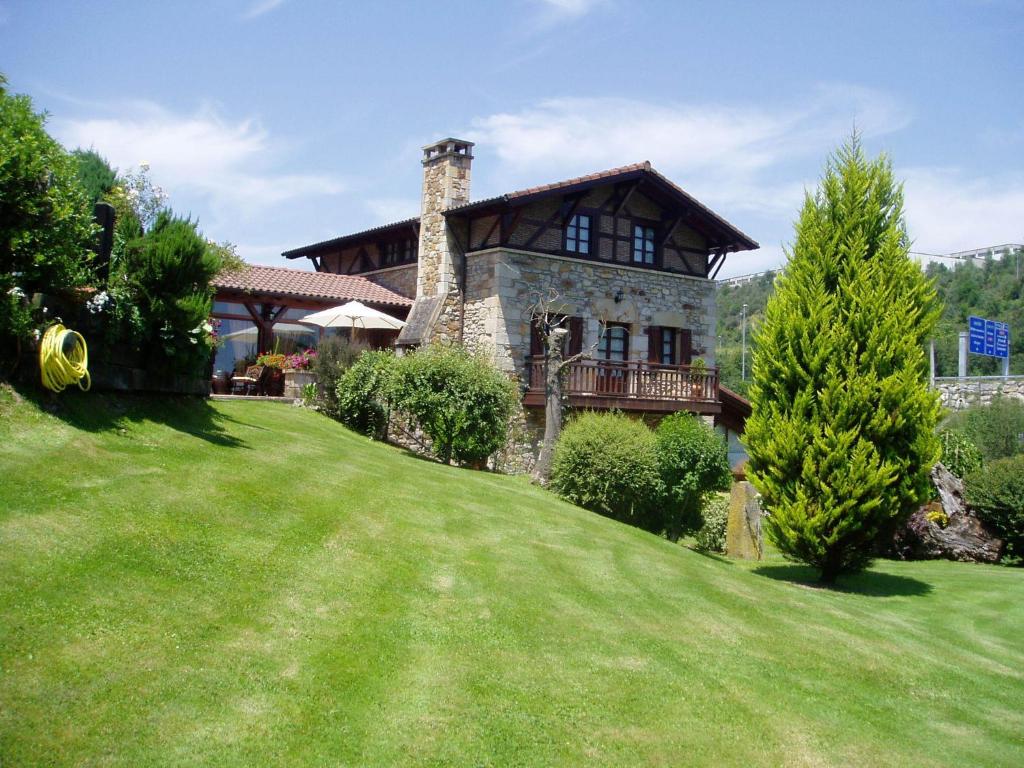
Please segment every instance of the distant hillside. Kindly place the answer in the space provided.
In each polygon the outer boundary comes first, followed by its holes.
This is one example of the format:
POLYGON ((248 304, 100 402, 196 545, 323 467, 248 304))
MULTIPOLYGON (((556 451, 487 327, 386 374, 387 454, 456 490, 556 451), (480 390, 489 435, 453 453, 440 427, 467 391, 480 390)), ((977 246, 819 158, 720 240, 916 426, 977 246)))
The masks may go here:
MULTIPOLYGON (((1024 374, 1024 253, 1018 253, 983 262, 960 262, 951 267, 936 263, 927 265, 926 274, 935 280, 940 299, 944 302, 944 312, 936 332, 936 373, 940 376, 956 376, 958 331, 967 330, 967 317, 972 314, 1009 323, 1011 331, 1011 374, 1024 374)), ((752 331, 760 321, 772 290, 776 273, 768 272, 753 281, 736 286, 721 285, 718 291, 717 357, 723 384, 744 394, 749 386, 752 331), (747 382, 741 380, 742 305, 747 303, 747 382)), ((994 375, 1002 372, 1001 361, 971 354, 968 369, 969 375, 994 375)))

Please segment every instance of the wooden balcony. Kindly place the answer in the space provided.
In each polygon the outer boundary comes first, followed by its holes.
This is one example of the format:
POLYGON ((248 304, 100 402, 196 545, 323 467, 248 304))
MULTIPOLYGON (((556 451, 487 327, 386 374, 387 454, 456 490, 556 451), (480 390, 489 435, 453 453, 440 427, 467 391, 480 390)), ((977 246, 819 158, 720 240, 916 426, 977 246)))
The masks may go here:
MULTIPOLYGON (((697 413, 715 414, 721 411, 717 368, 697 369, 684 365, 663 365, 638 361, 621 362, 587 359, 570 363, 564 374, 563 389, 571 407, 583 409, 611 409, 660 412, 664 413, 684 410, 697 413)), ((529 387, 524 398, 525 406, 544 407, 544 359, 534 358, 529 361, 529 387)))

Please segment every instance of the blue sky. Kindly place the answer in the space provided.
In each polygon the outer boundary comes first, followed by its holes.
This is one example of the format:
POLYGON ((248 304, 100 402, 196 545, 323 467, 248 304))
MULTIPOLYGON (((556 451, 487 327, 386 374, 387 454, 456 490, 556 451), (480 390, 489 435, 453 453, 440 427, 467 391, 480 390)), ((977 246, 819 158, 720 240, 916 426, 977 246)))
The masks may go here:
POLYGON ((763 244, 761 251, 730 257, 722 277, 780 265, 805 188, 816 183, 825 156, 857 125, 870 152, 888 151, 907 190, 907 219, 916 250, 940 253, 1024 239, 1024 2, 1017 0, 932 0, 928 2, 631 2, 627 0, 510 0, 506 2, 317 2, 313 0, 213 0, 175 3, 0 0, 0 66, 14 92, 28 93, 50 116, 49 128, 67 147, 92 146, 121 169, 148 161, 153 180, 167 189, 175 209, 195 215, 208 237, 235 242, 248 261, 284 265, 279 251, 419 213, 420 146, 450 134, 476 141, 472 195, 476 199, 645 159, 763 244))

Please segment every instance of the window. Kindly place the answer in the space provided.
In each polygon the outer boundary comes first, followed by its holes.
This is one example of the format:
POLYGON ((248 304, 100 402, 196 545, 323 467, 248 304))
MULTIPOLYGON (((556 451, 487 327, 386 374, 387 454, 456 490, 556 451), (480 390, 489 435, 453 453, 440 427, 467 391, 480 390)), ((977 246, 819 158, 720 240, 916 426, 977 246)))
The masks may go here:
POLYGON ((599 341, 598 348, 598 357, 607 360, 624 362, 628 359, 629 333, 628 326, 623 324, 609 324, 599 341))
POLYGON ((633 262, 642 264, 653 265, 655 252, 655 233, 652 227, 640 225, 634 225, 633 250, 633 262))
POLYGON ((410 238, 402 241, 385 243, 382 247, 383 259, 382 266, 392 266, 411 262, 415 260, 416 256, 416 242, 410 238))
MULTIPOLYGON (((562 351, 564 357, 582 353, 583 335, 583 319, 579 317, 568 317, 558 314, 549 315, 551 322, 558 323, 568 331, 562 351)), ((545 344, 540 316, 535 316, 531 323, 530 357, 543 357, 545 344)))
POLYGON ((667 365, 690 364, 692 357, 692 335, 691 330, 671 327, 652 326, 647 329, 648 339, 648 362, 667 365))
POLYGON ((590 239, 591 217, 588 215, 577 214, 572 216, 567 225, 565 231, 565 251, 583 254, 589 254, 590 239))
POLYGON ((661 337, 660 363, 673 366, 676 362, 676 333, 674 328, 662 328, 661 337))

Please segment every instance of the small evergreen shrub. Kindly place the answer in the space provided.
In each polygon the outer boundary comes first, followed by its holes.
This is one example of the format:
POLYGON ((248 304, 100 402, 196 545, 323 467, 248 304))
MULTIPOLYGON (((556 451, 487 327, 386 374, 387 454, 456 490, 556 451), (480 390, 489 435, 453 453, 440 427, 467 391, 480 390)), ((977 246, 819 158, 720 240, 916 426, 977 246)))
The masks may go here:
POLYGON ((696 535, 696 546, 698 550, 709 552, 724 553, 726 549, 726 535, 729 511, 729 497, 725 495, 714 495, 707 499, 702 511, 702 524, 696 535))
POLYGON ((1024 556, 1024 454, 1013 457, 996 460, 988 463, 985 467, 969 475, 965 482, 965 493, 968 504, 975 510, 981 520, 990 526, 1007 544, 1008 554, 1018 559, 1024 556))
POLYGON ((961 432, 979 448, 985 461, 1009 457, 1024 452, 1024 401, 1015 398, 997 397, 990 404, 973 406, 950 416, 944 423, 945 428, 961 432))
POLYGON ((969 437, 957 430, 946 429, 939 432, 939 440, 941 447, 941 462, 953 474, 962 479, 981 468, 982 464, 982 455, 980 450, 969 437))
POLYGON ((685 413, 677 413, 664 418, 655 430, 660 475, 665 491, 665 500, 661 506, 662 514, 661 524, 668 538, 674 542, 684 533, 695 530, 701 526, 701 508, 706 498, 713 492, 729 490, 731 481, 727 447, 724 438, 695 416, 685 413))
POLYGON ((338 386, 344 374, 368 347, 357 343, 353 343, 341 336, 331 336, 321 339, 317 349, 317 354, 311 365, 311 371, 317 375, 317 384, 321 399, 320 407, 325 414, 335 419, 339 418, 338 386))
POLYGON ((342 375, 336 387, 337 418, 348 427, 363 434, 377 438, 383 437, 387 425, 389 380, 397 358, 389 351, 364 351, 360 356, 342 375))
POLYGON ((479 466, 506 442, 509 422, 518 401, 518 392, 514 383, 485 357, 469 352, 459 345, 439 344, 422 348, 396 359, 393 374, 390 379, 390 399, 394 407, 419 425, 430 438, 433 451, 442 462, 450 463, 452 459, 460 463, 479 466))
MULTIPOLYGON (((202 377, 209 364, 213 344, 212 327, 208 322, 212 304, 213 290, 210 283, 221 267, 220 257, 198 231, 195 222, 164 210, 159 213, 151 229, 127 244, 122 258, 112 268, 111 283, 123 287, 139 319, 139 326, 120 330, 128 336, 129 343, 146 356, 149 370, 202 377)), ((112 336, 116 338, 119 331, 111 328, 112 336)))
POLYGON ((650 530, 658 530, 660 519, 658 509, 663 487, 659 469, 657 442, 653 432, 644 424, 618 413, 584 413, 571 421, 564 429, 556 446, 552 464, 551 488, 563 498, 588 510, 650 530))

